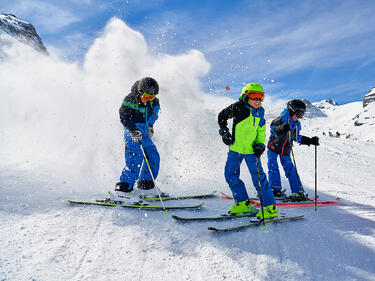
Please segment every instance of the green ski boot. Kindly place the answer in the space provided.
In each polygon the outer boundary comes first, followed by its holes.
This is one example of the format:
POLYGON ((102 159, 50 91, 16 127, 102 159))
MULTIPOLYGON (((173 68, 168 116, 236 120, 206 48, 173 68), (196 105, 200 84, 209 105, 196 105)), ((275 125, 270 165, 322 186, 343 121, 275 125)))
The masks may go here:
MULTIPOLYGON (((278 211, 275 205, 270 205, 264 208, 264 217, 265 219, 269 219, 274 218, 278 216, 278 211)), ((256 217, 261 218, 262 218, 262 210, 258 210, 260 211, 256 214, 256 217)))
POLYGON ((245 201, 242 201, 232 206, 232 208, 227 212, 230 214, 240 215, 239 214, 251 213, 253 212, 253 208, 249 200, 245 201))

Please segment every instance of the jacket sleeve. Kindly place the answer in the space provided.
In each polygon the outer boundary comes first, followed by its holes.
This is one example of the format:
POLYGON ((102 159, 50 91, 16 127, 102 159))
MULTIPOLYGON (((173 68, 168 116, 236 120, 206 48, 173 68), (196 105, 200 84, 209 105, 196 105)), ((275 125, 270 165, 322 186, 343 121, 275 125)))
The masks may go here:
POLYGON ((153 112, 150 118, 149 122, 149 126, 151 126, 152 127, 158 118, 158 114, 160 109, 160 105, 158 102, 157 105, 154 106, 153 112))
POLYGON ((133 131, 137 129, 137 125, 136 127, 134 120, 133 122, 134 116, 134 109, 133 109, 130 107, 125 105, 125 99, 119 110, 120 120, 124 127, 126 127, 129 131, 133 131))
POLYGON ((301 124, 298 120, 297 122, 297 130, 296 139, 297 143, 302 144, 302 139, 305 137, 301 135, 300 134, 301 128, 301 124))
POLYGON ((285 116, 281 115, 272 121, 270 126, 271 128, 271 133, 276 135, 278 137, 283 139, 287 139, 288 137, 288 132, 284 132, 282 129, 282 125, 286 123, 288 123, 288 118, 285 116))
POLYGON ((263 143, 264 145, 266 138, 266 122, 264 117, 264 113, 263 113, 260 118, 260 121, 258 126, 257 131, 256 143, 263 143))
POLYGON ((218 123, 221 129, 222 128, 227 128, 227 120, 231 118, 233 118, 233 112, 234 104, 232 104, 221 111, 218 116, 218 123))

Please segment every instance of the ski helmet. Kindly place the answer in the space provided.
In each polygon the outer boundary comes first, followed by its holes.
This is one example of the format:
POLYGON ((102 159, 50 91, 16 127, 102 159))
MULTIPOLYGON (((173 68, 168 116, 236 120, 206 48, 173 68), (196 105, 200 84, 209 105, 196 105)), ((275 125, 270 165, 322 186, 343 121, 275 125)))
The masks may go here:
POLYGON ((138 92, 141 94, 146 93, 150 95, 157 95, 159 91, 159 86, 156 80, 150 77, 147 77, 140 79, 137 87, 138 87, 138 92))
POLYGON ((287 103, 287 109, 290 115, 291 116, 295 115, 299 118, 302 118, 306 111, 306 107, 305 103, 301 100, 295 99, 296 100, 292 100, 287 103))
POLYGON ((263 101, 265 94, 263 87, 257 83, 247 83, 243 88, 241 94, 241 99, 247 104, 250 98, 255 99, 260 99, 263 101))

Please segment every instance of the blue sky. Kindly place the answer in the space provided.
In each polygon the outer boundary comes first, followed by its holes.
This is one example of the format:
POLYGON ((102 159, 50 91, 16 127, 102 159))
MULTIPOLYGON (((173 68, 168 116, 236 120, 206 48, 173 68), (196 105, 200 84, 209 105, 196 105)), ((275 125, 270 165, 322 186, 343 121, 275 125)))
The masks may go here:
POLYGON ((59 54, 67 60, 81 61, 86 50, 103 29, 110 18, 115 16, 123 20, 132 28, 142 33, 145 37, 151 52, 156 53, 181 54, 193 48, 200 50, 211 64, 211 72, 202 81, 205 91, 217 94, 225 94, 225 86, 230 84, 232 95, 237 96, 244 82, 255 81, 263 85, 270 96, 290 99, 303 97, 315 102, 330 97, 341 103, 362 100, 364 96, 375 84, 375 1, 344 1, 317 0, 311 1, 263 0, 249 1, 211 0, 207 1, 119 0, 18 0, 14 1, 0 0, 1 13, 11 13, 33 24, 47 47, 57 49, 59 54))

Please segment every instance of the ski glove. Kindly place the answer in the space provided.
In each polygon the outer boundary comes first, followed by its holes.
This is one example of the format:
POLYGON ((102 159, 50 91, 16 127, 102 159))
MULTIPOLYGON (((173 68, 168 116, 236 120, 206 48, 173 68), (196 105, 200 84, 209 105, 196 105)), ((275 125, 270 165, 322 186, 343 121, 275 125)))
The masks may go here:
POLYGON ((316 136, 315 136, 311 138, 304 136, 300 136, 302 137, 301 140, 301 145, 308 145, 308 146, 312 145, 319 146, 319 138, 316 136))
POLYGON ((301 140, 300 144, 302 145, 306 145, 310 146, 311 142, 311 139, 310 138, 305 136, 301 136, 301 140))
POLYGON ((229 145, 233 144, 233 140, 232 136, 229 132, 229 129, 225 127, 219 130, 219 134, 222 136, 222 140, 224 144, 229 145))
POLYGON ((277 135, 281 135, 286 133, 290 130, 290 126, 289 123, 283 123, 283 124, 276 127, 275 128, 275 132, 277 135))
POLYGON ((253 148, 254 154, 256 157, 260 157, 265 150, 265 145, 262 143, 257 143, 253 145, 253 148))
POLYGON ((132 131, 130 135, 132 140, 132 141, 137 142, 141 141, 142 139, 142 133, 137 129, 133 131, 132 131))
POLYGON ((319 138, 316 136, 315 136, 310 139, 310 143, 315 146, 319 146, 319 138))
POLYGON ((151 139, 152 138, 154 134, 154 130, 153 127, 149 127, 148 131, 148 135, 151 139))

